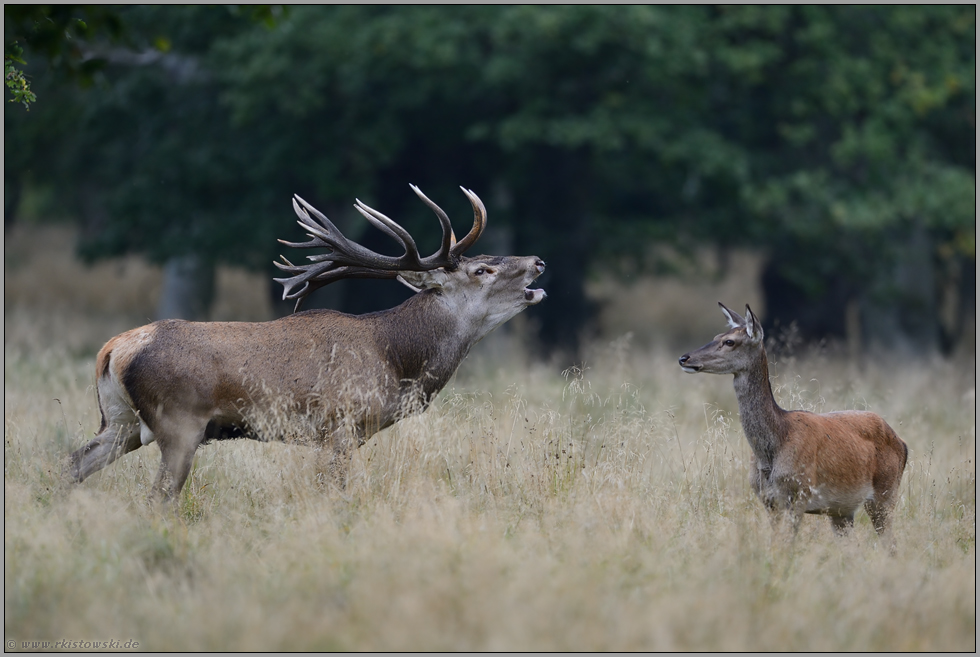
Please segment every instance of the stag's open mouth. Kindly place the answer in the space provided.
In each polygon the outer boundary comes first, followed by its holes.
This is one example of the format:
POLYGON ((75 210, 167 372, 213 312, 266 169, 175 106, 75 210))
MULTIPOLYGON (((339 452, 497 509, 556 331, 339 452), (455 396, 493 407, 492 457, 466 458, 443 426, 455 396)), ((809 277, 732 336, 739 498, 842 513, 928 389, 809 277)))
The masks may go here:
MULTIPOLYGON (((547 297, 547 295, 543 289, 532 289, 525 286, 524 295, 526 301, 533 305, 539 303, 547 297)), ((538 278, 545 270, 546 267, 544 261, 540 259, 536 259, 534 266, 535 272, 533 275, 531 280, 538 278)))
POLYGON ((524 294, 525 300, 532 304, 538 303, 545 299, 547 296, 546 292, 542 289, 536 289, 524 288, 524 294))

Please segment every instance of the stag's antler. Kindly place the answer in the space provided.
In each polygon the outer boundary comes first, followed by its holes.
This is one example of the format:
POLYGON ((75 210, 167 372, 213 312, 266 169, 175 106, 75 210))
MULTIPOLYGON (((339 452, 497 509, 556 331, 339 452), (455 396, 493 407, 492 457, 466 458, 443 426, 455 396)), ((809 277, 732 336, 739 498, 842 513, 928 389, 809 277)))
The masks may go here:
POLYGON ((443 267, 451 270, 457 268, 459 257, 479 238, 486 226, 486 210, 481 200, 470 190, 461 188, 474 208, 474 223, 469 233, 457 244, 448 215, 414 185, 410 185, 413 190, 437 215, 443 230, 442 242, 438 251, 429 257, 421 258, 414 240, 406 230, 388 217, 357 200, 354 206, 368 221, 401 244, 406 252, 399 257, 381 255, 347 239, 327 217, 296 194, 293 200, 293 206, 302 227, 308 231, 311 241, 300 243, 278 240, 283 244, 296 248, 329 248, 331 253, 308 256, 312 264, 294 265, 282 255, 283 263, 273 262, 277 267, 293 276, 273 279, 284 286, 283 299, 297 299, 294 311, 298 311, 303 300, 313 291, 339 279, 352 277, 371 278, 396 278, 401 271, 427 271, 443 267))

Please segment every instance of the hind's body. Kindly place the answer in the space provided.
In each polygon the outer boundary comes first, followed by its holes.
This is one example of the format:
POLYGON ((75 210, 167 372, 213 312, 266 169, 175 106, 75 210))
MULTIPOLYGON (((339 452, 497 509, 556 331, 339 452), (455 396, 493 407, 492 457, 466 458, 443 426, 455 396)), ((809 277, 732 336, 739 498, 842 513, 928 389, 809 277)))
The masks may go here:
POLYGON ((886 533, 908 455, 907 446, 881 417, 871 412, 845 411, 817 414, 804 411, 787 411, 779 407, 772 394, 761 325, 748 307, 744 318, 722 306, 732 328, 701 348, 682 356, 679 362, 684 371, 734 375, 734 384, 743 429, 753 452, 751 486, 769 510, 778 513, 789 512, 796 524, 804 513, 828 515, 836 529, 841 531, 852 525, 855 513, 863 504, 879 534, 886 533))

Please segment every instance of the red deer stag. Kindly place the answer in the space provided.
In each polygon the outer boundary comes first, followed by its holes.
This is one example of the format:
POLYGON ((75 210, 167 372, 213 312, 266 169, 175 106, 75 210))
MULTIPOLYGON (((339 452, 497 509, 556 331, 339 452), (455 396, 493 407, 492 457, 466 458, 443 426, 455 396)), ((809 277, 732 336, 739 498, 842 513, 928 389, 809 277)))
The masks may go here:
POLYGON ((400 257, 383 256, 347 240, 328 218, 296 195, 292 205, 311 241, 300 243, 281 242, 293 248, 328 248, 325 254, 308 256, 313 264, 274 263, 290 277, 275 279, 284 285, 284 299, 297 299, 296 309, 311 291, 345 277, 396 278, 417 293, 395 309, 355 316, 329 310, 309 310, 264 323, 160 321, 123 333, 109 340, 96 357, 97 392, 102 419, 96 438, 70 456, 69 475, 79 482, 140 446, 156 442, 161 450, 161 464, 151 495, 171 499, 178 495, 190 471, 196 448, 208 440, 245 437, 265 440, 298 435, 322 445, 334 481, 343 487, 353 448, 406 415, 422 411, 447 382, 472 347, 496 327, 547 296, 543 290, 528 287, 546 268, 538 257, 462 256, 478 240, 486 225, 486 208, 474 192, 463 189, 475 212, 471 231, 457 243, 447 214, 413 185, 412 189, 436 214, 442 226, 442 245, 434 255, 422 258, 411 235, 393 220, 357 201, 355 207, 369 222, 399 242, 406 252, 400 257), (286 416, 285 429, 281 419, 268 431, 266 418, 286 416))
POLYGON ((843 534, 852 526, 855 512, 863 504, 878 533, 884 536, 889 528, 889 516, 897 500, 899 485, 907 459, 907 446, 881 417, 871 412, 843 411, 820 414, 797 410, 787 411, 779 407, 772 393, 761 324, 747 305, 744 318, 719 303, 732 329, 717 336, 708 344, 679 358, 679 365, 688 373, 732 374, 743 429, 753 453, 750 476, 752 488, 775 517, 788 512, 796 528, 804 513, 829 515, 835 531, 843 534))

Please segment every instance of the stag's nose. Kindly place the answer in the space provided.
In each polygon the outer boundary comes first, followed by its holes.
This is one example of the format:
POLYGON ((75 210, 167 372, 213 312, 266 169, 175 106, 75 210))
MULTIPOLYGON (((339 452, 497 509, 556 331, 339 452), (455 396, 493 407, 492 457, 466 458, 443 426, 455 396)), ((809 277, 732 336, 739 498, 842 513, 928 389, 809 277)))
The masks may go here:
POLYGON ((539 274, 544 272, 546 266, 544 261, 539 258, 535 259, 535 266, 539 274))
POLYGON ((681 367, 684 367, 687 362, 690 358, 689 354, 683 354, 679 359, 679 363, 681 367))

